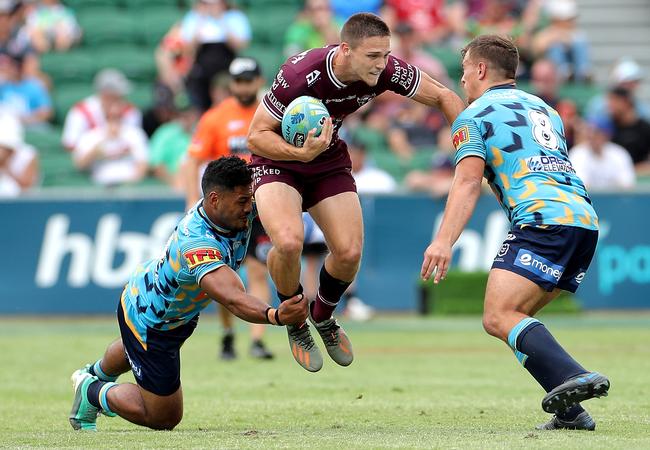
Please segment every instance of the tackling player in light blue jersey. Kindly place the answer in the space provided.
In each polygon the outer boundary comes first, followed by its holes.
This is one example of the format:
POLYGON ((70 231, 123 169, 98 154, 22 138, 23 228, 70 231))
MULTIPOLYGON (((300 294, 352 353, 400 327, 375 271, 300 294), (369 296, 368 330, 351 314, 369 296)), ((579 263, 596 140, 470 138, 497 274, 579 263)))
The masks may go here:
POLYGON ((252 199, 252 173, 244 161, 236 157, 225 157, 209 163, 202 178, 203 199, 183 217, 172 234, 160 257, 139 266, 125 287, 118 305, 117 317, 122 337, 108 347, 102 359, 75 372, 72 377, 75 390, 75 397, 69 420, 74 429, 95 430, 98 412, 111 416, 119 415, 132 423, 156 429, 173 429, 182 419, 182 392, 180 380, 180 348, 196 327, 200 311, 214 299, 239 317, 253 323, 269 323, 278 325, 302 323, 308 317, 307 303, 298 295, 284 302, 277 310, 247 294, 236 272, 245 256, 255 211, 252 199), (117 377, 131 369, 138 384, 115 382, 117 377))
POLYGON ((433 241, 425 251, 421 275, 426 281, 434 274, 434 284, 444 279, 452 256, 452 248, 470 217, 480 194, 482 178, 486 178, 513 226, 495 258, 489 275, 485 294, 483 324, 485 331, 509 344, 519 361, 547 392, 542 401, 542 409, 555 415, 538 429, 595 429, 595 422, 579 403, 585 400, 607 395, 610 383, 606 377, 596 372, 588 372, 561 347, 542 323, 532 317, 563 290, 575 292, 585 275, 594 254, 598 237, 598 219, 582 181, 577 176, 568 158, 563 125, 557 113, 540 99, 516 88, 515 77, 519 57, 517 49, 509 39, 493 35, 478 36, 463 49, 463 75, 461 82, 470 104, 456 119, 452 126, 456 171, 441 225, 433 241))

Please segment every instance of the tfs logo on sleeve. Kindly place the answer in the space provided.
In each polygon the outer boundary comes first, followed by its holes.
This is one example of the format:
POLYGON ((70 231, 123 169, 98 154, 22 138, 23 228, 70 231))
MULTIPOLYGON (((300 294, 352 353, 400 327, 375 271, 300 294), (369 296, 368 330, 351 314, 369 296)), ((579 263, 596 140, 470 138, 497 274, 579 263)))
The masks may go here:
POLYGON ((454 147, 456 150, 462 145, 470 141, 468 126, 463 126, 457 130, 453 135, 452 139, 454 147))
POLYGON ((565 268, 563 266, 554 264, 550 261, 526 249, 520 249, 514 262, 514 265, 524 269, 540 277, 545 280, 555 283, 559 282, 565 268))
POLYGON ((221 261, 222 257, 221 253, 217 249, 213 248, 199 248, 190 250, 184 253, 184 256, 188 266, 191 269, 199 265, 208 263, 221 261))

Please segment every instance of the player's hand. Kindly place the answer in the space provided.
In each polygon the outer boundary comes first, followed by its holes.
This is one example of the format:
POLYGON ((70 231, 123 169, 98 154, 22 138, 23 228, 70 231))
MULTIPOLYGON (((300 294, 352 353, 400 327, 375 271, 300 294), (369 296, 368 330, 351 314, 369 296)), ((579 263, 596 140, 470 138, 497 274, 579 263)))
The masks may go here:
POLYGON ((278 309, 280 322, 284 325, 290 325, 301 324, 307 319, 308 313, 308 304, 303 294, 299 294, 281 303, 278 309))
POLYGON ((434 283, 437 284, 446 277, 447 272, 451 258, 452 252, 452 248, 451 244, 444 243, 435 239, 427 248, 424 253, 424 259, 421 270, 421 276, 424 281, 427 281, 433 274, 434 278, 434 283))
POLYGON ((301 154, 301 161, 306 162, 310 162, 327 149, 330 145, 333 134, 334 126, 331 117, 328 117, 323 125, 320 136, 316 137, 316 129, 314 128, 309 131, 307 138, 303 146, 301 154))

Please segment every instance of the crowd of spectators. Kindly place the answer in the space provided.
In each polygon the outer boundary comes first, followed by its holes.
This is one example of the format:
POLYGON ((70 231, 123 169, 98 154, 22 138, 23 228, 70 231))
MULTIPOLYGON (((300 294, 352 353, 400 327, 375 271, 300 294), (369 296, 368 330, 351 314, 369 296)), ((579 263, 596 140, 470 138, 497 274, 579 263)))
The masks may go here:
MULTIPOLYGON (((59 0, 0 0, 0 108, 3 132, 0 147, 0 195, 12 195, 39 184, 38 150, 25 144, 24 132, 61 127, 61 143, 76 168, 88 173, 92 182, 105 187, 136 183, 148 177, 181 191, 188 184, 182 179, 191 137, 202 113, 229 97, 228 66, 254 43, 257 37, 245 10, 226 0, 181 0, 178 18, 153 50, 158 75, 151 82, 152 102, 143 112, 128 100, 134 83, 118 68, 104 68, 94 76, 92 96, 79 98, 63 117, 55 117, 56 84, 42 71, 39 59, 45 53, 62 53, 83 43, 84 32, 71 8, 59 0)), ((594 84, 589 43, 575 21, 580 13, 575 0, 356 0, 305 0, 293 23, 278 32, 284 34, 283 43, 275 52, 287 57, 310 48, 337 43, 340 27, 350 14, 367 10, 382 15, 393 30, 392 53, 419 67, 441 83, 457 89, 459 70, 459 48, 481 32, 512 35, 521 53, 520 76, 526 89, 542 98, 562 116, 571 159, 590 189, 630 189, 640 179, 650 176, 650 107, 639 100, 638 87, 645 75, 636 61, 625 57, 613 65, 610 80, 582 111, 576 101, 562 92, 569 83, 594 84)), ((348 135, 355 173, 364 192, 423 191, 437 197, 445 196, 453 175, 453 149, 444 117, 438 112, 387 92, 352 116, 342 132, 348 135)), ((236 2, 255 9, 255 1, 236 2)), ((267 82, 276 74, 264 73, 267 82)))

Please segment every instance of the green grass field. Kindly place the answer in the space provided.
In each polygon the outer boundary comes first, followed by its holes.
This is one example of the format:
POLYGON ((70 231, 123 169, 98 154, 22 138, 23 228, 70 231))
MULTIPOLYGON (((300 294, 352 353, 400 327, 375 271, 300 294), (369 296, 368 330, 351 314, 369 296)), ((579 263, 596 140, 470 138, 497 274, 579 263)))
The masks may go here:
POLYGON ((330 359, 319 373, 311 374, 300 368, 290 356, 283 329, 271 329, 267 341, 278 356, 271 362, 252 361, 246 354, 248 343, 246 326, 238 328, 239 360, 227 363, 216 360, 218 329, 215 315, 206 315, 183 349, 182 374, 186 412, 180 425, 172 432, 153 431, 132 425, 119 418, 99 418, 98 433, 73 432, 67 420, 72 397, 69 374, 80 365, 95 360, 118 331, 112 319, 0 319, 0 343, 2 347, 0 370, 0 447, 115 448, 474 448, 568 448, 630 449, 650 448, 650 314, 616 314, 542 318, 553 333, 584 366, 607 373, 613 384, 608 398, 588 401, 585 405, 598 422, 596 432, 537 432, 533 427, 549 417, 539 407, 543 393, 505 345, 481 332, 480 318, 422 319, 407 317, 382 317, 365 324, 348 323, 346 327, 356 349, 356 361, 348 368, 337 367, 330 359))

